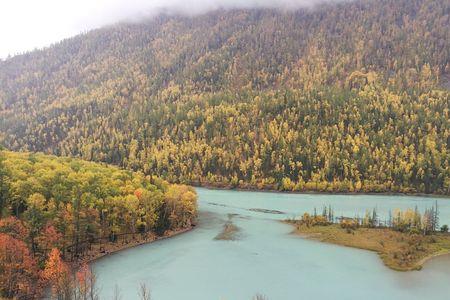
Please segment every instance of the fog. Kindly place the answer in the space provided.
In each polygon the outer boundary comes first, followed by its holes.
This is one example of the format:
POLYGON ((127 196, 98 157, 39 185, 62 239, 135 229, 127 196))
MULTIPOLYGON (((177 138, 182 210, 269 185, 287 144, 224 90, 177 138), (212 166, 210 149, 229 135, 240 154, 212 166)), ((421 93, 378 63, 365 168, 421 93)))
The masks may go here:
POLYGON ((134 21, 153 16, 163 11, 165 12, 192 15, 204 13, 214 9, 249 8, 255 7, 262 8, 296 9, 303 7, 311 7, 319 3, 332 0, 75 0, 1 0, 0 5, 0 58, 44 47, 61 40, 92 29, 122 21, 134 21))

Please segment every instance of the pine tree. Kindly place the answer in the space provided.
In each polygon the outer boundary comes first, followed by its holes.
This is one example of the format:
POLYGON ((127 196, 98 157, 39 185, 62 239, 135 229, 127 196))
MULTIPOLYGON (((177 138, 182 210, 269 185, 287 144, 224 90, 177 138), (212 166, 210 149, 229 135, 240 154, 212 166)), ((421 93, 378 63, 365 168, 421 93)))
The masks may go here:
POLYGON ((390 229, 391 228, 393 227, 393 221, 392 212, 393 211, 389 210, 389 213, 387 225, 390 229))
POLYGON ((378 217, 377 210, 375 207, 372 212, 372 219, 371 221, 372 225, 371 223, 372 227, 373 227, 377 226, 378 222, 378 217))
POLYGON ((322 216, 326 218, 328 214, 327 209, 328 208, 324 205, 323 207, 322 216))
POLYGON ((439 212, 438 203, 436 199, 435 204, 433 210, 433 231, 437 231, 439 228, 439 212))

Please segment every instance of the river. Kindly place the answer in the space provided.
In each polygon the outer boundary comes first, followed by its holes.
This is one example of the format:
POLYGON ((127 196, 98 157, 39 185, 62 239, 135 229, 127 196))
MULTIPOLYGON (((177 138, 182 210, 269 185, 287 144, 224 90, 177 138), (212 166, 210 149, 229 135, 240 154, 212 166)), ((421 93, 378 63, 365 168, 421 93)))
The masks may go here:
POLYGON ((137 291, 140 283, 146 283, 150 288, 153 300, 174 300, 178 299, 197 300, 250 300, 258 292, 271 300, 308 299, 408 299, 450 299, 450 256, 443 256, 429 260, 421 271, 403 272, 392 271, 385 266, 375 253, 308 240, 290 234, 292 227, 277 221, 299 215, 306 211, 312 212, 315 206, 320 213, 323 205, 332 205, 336 216, 342 215, 347 216, 363 215, 366 210, 376 207, 382 219, 386 217, 390 209, 399 208, 404 209, 418 207, 421 211, 438 201, 441 224, 450 224, 450 199, 411 196, 294 194, 198 189, 199 201, 199 224, 194 230, 173 238, 129 249, 101 258, 92 265, 97 275, 101 299, 111 299, 116 284, 119 288, 123 300, 138 299, 137 291), (230 220, 239 230, 233 240, 216 240, 215 238, 223 229, 224 224, 230 220))

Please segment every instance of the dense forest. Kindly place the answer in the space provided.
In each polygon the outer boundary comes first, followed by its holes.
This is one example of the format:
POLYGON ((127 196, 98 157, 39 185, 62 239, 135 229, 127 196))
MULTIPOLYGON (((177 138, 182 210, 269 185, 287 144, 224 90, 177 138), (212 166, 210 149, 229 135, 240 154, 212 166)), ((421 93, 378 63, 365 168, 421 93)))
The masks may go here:
POLYGON ((10 58, 0 63, 0 141, 11 150, 37 151, 110 163, 146 174, 155 174, 171 182, 207 185, 293 190, 429 193, 450 194, 449 150, 450 146, 450 2, 438 0, 361 0, 335 4, 324 4, 311 9, 284 11, 266 9, 220 10, 193 17, 164 15, 139 23, 124 23, 92 31, 61 42, 50 47, 10 58))
MULTIPOLYGON (((175 231, 191 227, 195 221, 197 212, 196 193, 191 187, 169 184, 161 179, 101 164, 68 158, 60 158, 38 154, 0 151, 0 297, 20 299, 29 299, 38 298, 44 286, 48 284, 58 293, 58 299, 73 299, 60 296, 68 287, 70 269, 66 262, 76 261, 96 243, 115 242, 120 235, 135 234, 142 236, 149 234, 163 235, 168 230, 175 231)), ((89 299, 81 297, 75 299, 89 299)))

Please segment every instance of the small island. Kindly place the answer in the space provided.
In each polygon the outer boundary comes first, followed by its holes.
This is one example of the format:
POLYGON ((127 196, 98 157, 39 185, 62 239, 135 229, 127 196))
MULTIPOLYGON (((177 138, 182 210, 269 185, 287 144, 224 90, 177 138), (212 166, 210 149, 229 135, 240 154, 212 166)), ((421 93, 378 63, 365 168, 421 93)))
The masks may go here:
POLYGON ((295 226, 294 233, 303 237, 329 243, 377 252, 385 265, 393 270, 402 271, 420 270, 425 262, 432 257, 450 253, 450 236, 447 225, 438 226, 438 210, 437 205, 421 214, 417 209, 403 211, 397 210, 390 214, 389 219, 383 222, 379 220, 375 209, 371 212, 367 212, 363 218, 355 217, 351 218, 345 217, 334 217, 333 210, 326 206, 321 214, 317 214, 316 209, 313 214, 306 213, 299 219, 285 221, 295 226))
POLYGON ((224 224, 222 232, 221 232, 213 239, 218 240, 223 240, 228 241, 235 240, 239 239, 239 234, 240 228, 235 225, 232 220, 236 215, 234 214, 228 214, 228 221, 224 224))

